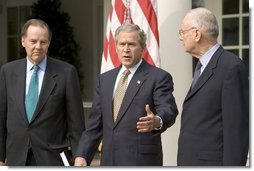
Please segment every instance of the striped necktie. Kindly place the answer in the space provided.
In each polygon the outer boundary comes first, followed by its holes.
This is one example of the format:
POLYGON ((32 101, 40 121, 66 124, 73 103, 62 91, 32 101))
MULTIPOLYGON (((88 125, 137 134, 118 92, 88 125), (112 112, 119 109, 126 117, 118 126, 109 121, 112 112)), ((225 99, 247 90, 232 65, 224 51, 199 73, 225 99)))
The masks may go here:
POLYGON ((129 70, 125 70, 123 74, 122 74, 117 86, 115 93, 115 95, 113 101, 113 118, 115 122, 116 120, 116 119, 118 115, 118 113, 120 109, 122 102, 124 96, 127 88, 128 76, 130 73, 130 71, 129 70))

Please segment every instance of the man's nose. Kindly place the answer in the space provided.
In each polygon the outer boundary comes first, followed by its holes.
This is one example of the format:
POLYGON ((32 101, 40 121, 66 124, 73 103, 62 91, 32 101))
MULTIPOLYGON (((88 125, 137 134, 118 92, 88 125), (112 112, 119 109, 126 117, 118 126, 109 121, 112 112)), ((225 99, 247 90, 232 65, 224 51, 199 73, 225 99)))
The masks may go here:
POLYGON ((37 42, 35 46, 37 48, 41 48, 42 47, 42 43, 41 42, 37 42))
POLYGON ((124 51, 130 51, 129 46, 127 43, 124 47, 124 51))

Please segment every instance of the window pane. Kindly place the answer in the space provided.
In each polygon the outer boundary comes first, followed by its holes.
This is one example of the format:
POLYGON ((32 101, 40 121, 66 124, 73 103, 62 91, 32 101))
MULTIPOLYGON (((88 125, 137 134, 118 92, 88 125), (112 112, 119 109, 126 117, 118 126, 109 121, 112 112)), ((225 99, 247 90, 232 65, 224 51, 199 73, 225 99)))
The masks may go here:
POLYGON ((31 13, 31 8, 28 6, 19 6, 15 7, 10 7, 7 9, 7 13, 8 33, 8 47, 7 51, 8 61, 11 61, 20 58, 20 56, 22 56, 20 51, 23 49, 21 49, 20 38, 20 32, 23 25, 27 20, 31 13))
POLYGON ((248 69, 249 72, 249 49, 243 49, 242 52, 242 59, 243 61, 246 65, 248 69))
POLYGON ((249 17, 244 17, 243 20, 243 34, 242 32, 243 39, 242 37, 243 41, 243 45, 249 45, 249 17))
POLYGON ((20 41, 19 42, 18 38, 8 38, 8 52, 7 57, 8 55, 8 61, 11 61, 17 59, 18 49, 20 41))
POLYGON ((232 49, 228 50, 227 48, 227 51, 229 51, 233 53, 239 57, 239 50, 237 49, 232 49))
POLYGON ((8 35, 15 35, 19 33, 17 29, 18 27, 18 9, 15 7, 10 7, 12 8, 8 8, 7 11, 7 18, 8 24, 7 22, 8 35))
POLYGON ((228 19, 223 19, 222 23, 223 27, 223 43, 224 47, 226 45, 239 45, 239 19, 237 18, 226 18, 228 19))
POLYGON ((249 0, 243 0, 243 13, 249 13, 249 0))
POLYGON ((222 7, 223 11, 223 14, 238 14, 239 12, 239 0, 223 0, 223 9, 222 7))
POLYGON ((192 0, 192 8, 203 7, 205 7, 205 3, 204 0, 192 0))
POLYGON ((22 6, 24 7, 20 7, 20 28, 22 28, 22 27, 28 19, 31 14, 31 8, 27 6, 22 6))

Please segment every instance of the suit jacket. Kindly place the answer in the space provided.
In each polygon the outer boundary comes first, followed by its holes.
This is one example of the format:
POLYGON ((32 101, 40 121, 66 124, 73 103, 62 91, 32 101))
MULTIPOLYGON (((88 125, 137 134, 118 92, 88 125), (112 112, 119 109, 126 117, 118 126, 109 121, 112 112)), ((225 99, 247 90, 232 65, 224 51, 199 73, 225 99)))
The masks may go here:
POLYGON ((28 121, 25 110, 25 95, 26 73, 26 59, 19 60, 3 65, 0 74, 0 156, 0 160, 4 161, 7 157, 7 165, 25 165, 27 156, 28 149, 32 148, 36 161, 38 165, 63 165, 59 153, 60 151, 69 146, 71 147, 73 154, 76 150, 78 141, 84 128, 84 121, 82 101, 77 73, 74 67, 66 63, 51 58, 47 58, 47 65, 37 107, 30 123, 28 121))
POLYGON ((112 112, 112 101, 114 86, 120 67, 105 73, 99 76, 97 82, 93 102, 92 110, 89 117, 87 129, 83 134, 80 141, 76 156, 80 156, 85 158, 89 165, 92 160, 102 137, 103 137, 103 144, 101 156, 101 165, 128 166, 132 166, 141 165, 145 166, 150 165, 162 165, 162 156, 161 133, 174 124, 177 113, 178 113, 174 98, 172 94, 173 86, 172 77, 166 72, 156 67, 150 65, 143 60, 143 61, 131 79, 121 106, 116 122, 113 121, 112 112), (139 118, 146 115, 145 104, 149 104, 152 111, 159 116, 160 116, 163 121, 163 126, 161 130, 147 133, 138 133, 136 126, 139 118))
POLYGON ((178 145, 178 165, 193 165, 197 166, 204 165, 210 166, 217 165, 245 165, 246 162, 249 144, 249 86, 248 73, 244 64, 238 57, 231 53, 226 51, 221 46, 212 57, 193 89, 189 91, 184 101, 181 122, 181 127, 178 145))

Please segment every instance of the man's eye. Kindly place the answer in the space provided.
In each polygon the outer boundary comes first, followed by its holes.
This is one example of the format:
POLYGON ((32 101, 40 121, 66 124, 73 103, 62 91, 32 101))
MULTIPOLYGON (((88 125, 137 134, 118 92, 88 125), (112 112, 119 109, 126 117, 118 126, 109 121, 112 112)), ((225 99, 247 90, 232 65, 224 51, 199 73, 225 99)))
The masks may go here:
POLYGON ((41 44, 44 45, 48 43, 46 41, 42 41, 41 44))

